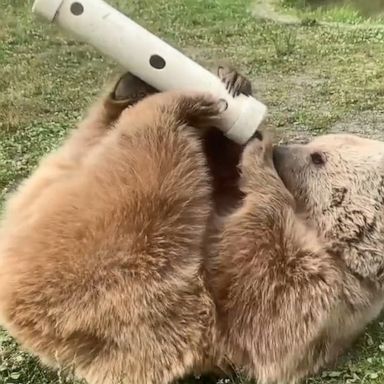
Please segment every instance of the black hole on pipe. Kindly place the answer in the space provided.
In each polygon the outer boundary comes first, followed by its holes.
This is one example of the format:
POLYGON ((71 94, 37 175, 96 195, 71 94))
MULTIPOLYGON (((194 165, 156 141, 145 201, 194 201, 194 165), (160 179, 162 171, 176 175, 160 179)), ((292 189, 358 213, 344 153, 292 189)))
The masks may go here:
POLYGON ((149 61, 151 66, 156 69, 162 69, 165 67, 166 63, 164 59, 160 56, 155 54, 151 56, 149 61))
POLYGON ((78 2, 74 2, 73 4, 72 2, 70 9, 72 14, 78 16, 76 15, 80 15, 84 12, 84 8, 82 4, 78 2))

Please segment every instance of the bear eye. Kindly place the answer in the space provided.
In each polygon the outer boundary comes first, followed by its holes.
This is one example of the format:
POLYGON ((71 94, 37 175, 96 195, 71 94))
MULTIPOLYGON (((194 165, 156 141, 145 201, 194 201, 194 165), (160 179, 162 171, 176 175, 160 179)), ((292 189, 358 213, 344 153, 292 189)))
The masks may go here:
POLYGON ((325 164, 326 160, 325 155, 323 153, 319 152, 315 152, 311 154, 311 159, 312 163, 317 165, 321 165, 325 164))

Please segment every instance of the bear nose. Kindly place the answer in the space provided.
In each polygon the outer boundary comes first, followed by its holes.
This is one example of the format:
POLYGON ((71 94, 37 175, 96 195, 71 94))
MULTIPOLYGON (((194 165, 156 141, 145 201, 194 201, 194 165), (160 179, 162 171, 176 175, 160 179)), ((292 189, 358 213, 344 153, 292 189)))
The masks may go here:
POLYGON ((283 165, 288 154, 289 150, 288 146, 284 145, 275 145, 273 149, 273 162, 276 169, 279 170, 279 168, 283 165))

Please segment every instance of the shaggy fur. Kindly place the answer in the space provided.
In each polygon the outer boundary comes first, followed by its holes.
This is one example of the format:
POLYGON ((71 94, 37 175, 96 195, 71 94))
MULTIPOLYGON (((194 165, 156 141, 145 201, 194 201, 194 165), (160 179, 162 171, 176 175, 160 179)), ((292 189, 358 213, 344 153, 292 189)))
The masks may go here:
POLYGON ((233 162, 231 173, 219 171, 214 183, 210 173, 221 168, 203 150, 218 139, 230 148, 236 147, 211 127, 217 125, 225 103, 204 94, 185 94, 174 92, 152 95, 139 102, 144 96, 156 92, 128 73, 117 84, 112 93, 96 105, 60 149, 47 157, 33 174, 8 201, 2 227, 0 246, 0 309, 2 324, 27 348, 37 354, 48 364, 75 367, 77 375, 93 383, 166 383, 191 372, 198 372, 212 366, 216 355, 215 306, 204 282, 203 263, 203 249, 207 224, 214 207, 215 184, 222 178, 222 192, 227 184, 233 189, 232 180, 237 176, 236 165, 240 151, 231 149, 232 158, 223 159, 225 163, 233 162))
POLYGON ((225 351, 235 365, 243 367, 248 375, 256 378, 262 383, 293 383, 334 361, 372 319, 378 316, 383 306, 382 275, 383 256, 382 249, 383 202, 384 191, 382 185, 384 143, 340 135, 323 137, 307 145, 277 147, 273 150, 267 142, 253 141, 245 149, 241 165, 242 173, 241 188, 245 196, 242 207, 226 218, 217 255, 217 264, 211 278, 218 315, 219 338, 225 340, 225 351))
MULTIPOLYGON (((21 343, 48 363, 75 368, 76 374, 91 383, 165 384, 193 372, 200 373, 218 366, 234 365, 262 383, 294 382, 334 360, 382 307, 382 259, 379 252, 382 225, 381 144, 372 141, 362 147, 361 140, 343 137, 299 147, 278 147, 273 151, 269 141, 256 138, 247 145, 240 161, 241 179, 237 170, 241 149, 211 127, 219 125, 223 103, 207 95, 172 92, 150 95, 157 92, 131 75, 121 78, 112 93, 93 109, 88 117, 57 152, 50 155, 8 201, 0 241, 0 321, 21 343), (325 152, 314 158, 318 164, 324 154, 329 161, 323 165, 308 163, 314 149, 325 152), (348 140, 352 149, 344 152, 348 140)), ((227 71, 228 88, 236 95, 240 82, 236 73, 227 71)))

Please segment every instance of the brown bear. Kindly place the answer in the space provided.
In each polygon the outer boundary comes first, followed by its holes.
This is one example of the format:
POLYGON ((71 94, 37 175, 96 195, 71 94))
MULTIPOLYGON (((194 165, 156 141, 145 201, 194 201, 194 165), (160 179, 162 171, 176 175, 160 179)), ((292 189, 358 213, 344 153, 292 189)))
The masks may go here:
POLYGON ((241 163, 241 188, 245 196, 241 207, 226 218, 216 258, 216 266, 210 277, 217 313, 219 338, 225 340, 224 350, 233 365, 243 367, 246 374, 262 383, 294 383, 334 361, 347 347, 370 321, 376 318, 382 309, 384 301, 383 282, 384 261, 382 244, 384 219, 383 208, 384 143, 347 135, 331 135, 318 138, 306 145, 272 146, 266 142, 255 140, 246 146, 241 163))
MULTIPOLYGON (((212 127, 220 123, 221 113, 227 105, 207 94, 174 92, 150 95, 157 91, 127 73, 118 82, 111 93, 101 100, 58 150, 43 159, 36 170, 8 200, 0 234, 0 322, 26 348, 37 354, 46 363, 75 369, 76 374, 91 383, 168 383, 189 373, 210 370, 219 357, 216 333, 216 309, 205 280, 204 257, 207 224, 220 198, 215 191, 238 191, 232 186, 238 176, 236 165, 240 154, 239 148, 212 127), (229 145, 231 156, 223 156, 221 163, 233 164, 213 178, 220 165, 209 154, 208 143, 229 145)), ((235 96, 242 82, 225 70, 222 80, 229 79, 226 86, 235 96)))
MULTIPOLYGON (((258 134, 243 151, 211 127, 219 125, 223 103, 206 94, 173 92, 159 94, 136 78, 126 75, 62 146, 43 161, 35 172, 8 201, 0 235, 0 321, 22 344, 49 364, 74 368, 77 375, 92 384, 106 383, 165 384, 193 372, 200 373, 218 367, 234 366, 262 383, 295 382, 335 359, 367 322, 374 318, 382 307, 380 258, 369 238, 380 239, 380 172, 370 172, 370 188, 359 179, 378 153, 379 144, 363 151, 361 157, 343 158, 343 149, 331 140, 328 153, 325 145, 312 154, 310 147, 273 147, 258 134), (359 217, 357 229, 348 222, 359 217)), ((349 153, 360 153, 359 140, 349 153)))

